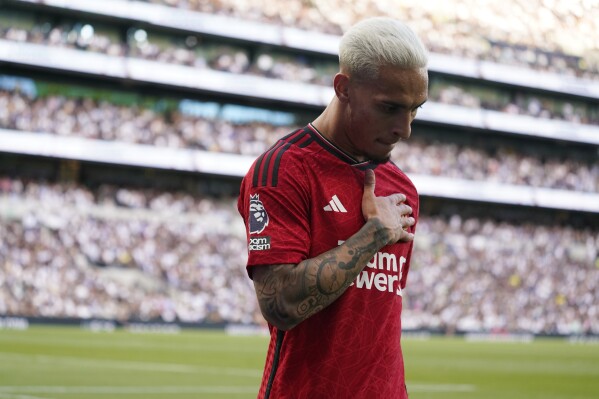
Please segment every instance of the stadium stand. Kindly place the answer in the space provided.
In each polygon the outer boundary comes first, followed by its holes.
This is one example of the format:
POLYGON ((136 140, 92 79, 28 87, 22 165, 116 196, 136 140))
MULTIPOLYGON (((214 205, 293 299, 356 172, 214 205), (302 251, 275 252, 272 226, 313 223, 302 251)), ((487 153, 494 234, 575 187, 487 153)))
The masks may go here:
POLYGON ((7 285, 0 301, 2 313, 13 315, 56 317, 102 318, 121 320, 142 320, 231 322, 246 323, 256 322, 257 313, 252 286, 245 277, 242 254, 245 250, 243 227, 236 223, 233 202, 193 197, 186 193, 133 190, 104 185, 93 191, 74 184, 52 184, 3 178, 1 182, 3 207, 12 211, 4 216, 2 228, 3 280, 7 285))
MULTIPOLYGON (((0 180, 0 192, 5 209, 13 209, 2 225, 3 280, 7 289, 3 291, 0 307, 3 314, 54 317, 104 318, 122 320, 204 321, 257 322, 260 316, 251 285, 244 272, 245 237, 242 223, 237 217, 234 198, 219 200, 193 196, 187 193, 125 188, 103 185, 94 190, 73 184, 16 180, 5 177, 0 180)), ((596 230, 525 223, 521 225, 478 218, 424 216, 421 221, 407 301, 406 327, 447 330, 531 332, 539 334, 579 334, 599 331, 596 315, 599 309, 592 293, 599 282, 599 273, 589 273, 588 266, 595 261, 599 238, 596 230)))
MULTIPOLYGON (((60 23, 44 21, 49 16, 42 14, 35 16, 16 12, 9 12, 0 33, 0 37, 11 41, 35 43, 102 53, 112 56, 127 56, 160 62, 234 73, 238 73, 327 86, 331 85, 333 76, 339 66, 334 59, 324 61, 302 55, 293 55, 259 49, 251 51, 239 45, 227 45, 192 35, 182 35, 176 39, 159 32, 151 32, 133 27, 127 29, 126 40, 119 40, 117 30, 106 36, 96 32, 92 24, 85 24, 72 19, 60 23), (20 21, 21 27, 14 26, 15 20, 20 21)), ((430 100, 448 104, 507 112, 545 118, 559 119, 580 123, 599 124, 599 111, 591 103, 580 100, 565 100, 546 95, 538 95, 502 87, 490 87, 476 82, 457 82, 446 77, 435 76, 431 81, 430 100)))
POLYGON ((542 9, 542 16, 538 15, 538 2, 512 1, 509 8, 497 2, 484 1, 484 12, 473 12, 481 3, 474 0, 464 1, 455 7, 451 4, 442 2, 429 2, 415 7, 410 1, 385 1, 377 0, 314 2, 293 1, 274 5, 268 1, 223 0, 216 3, 203 1, 173 0, 145 0, 149 2, 208 13, 224 14, 244 19, 251 19, 339 35, 345 29, 366 16, 388 15, 410 21, 431 51, 453 54, 469 58, 475 57, 562 73, 570 73, 595 79, 599 64, 597 44, 592 38, 599 28, 599 13, 591 2, 581 2, 574 5, 566 0, 552 2, 552 10, 542 9), (568 54, 574 48, 580 54, 568 54), (560 38, 555 37, 555 32, 561 32, 560 38), (512 9, 518 9, 518 14, 513 14, 512 9), (496 28, 504 24, 502 31, 496 28))
MULTIPOLYGON (((386 1, 362 1, 354 8, 340 0, 309 6, 300 1, 280 4, 226 0, 215 2, 165 0, 153 2, 114 0, 99 2, 13 0, 1 2, 0 29, 0 230, 0 314, 33 317, 65 317, 200 323, 262 323, 245 268, 244 230, 235 210, 236 185, 252 158, 294 127, 306 121, 330 98, 330 74, 336 69, 332 44, 341 29, 367 13, 381 13, 386 1), (236 24, 216 24, 222 17, 236 24), (342 13, 327 13, 333 6, 342 13)), ((503 10, 476 19, 463 6, 455 11, 440 7, 408 8, 400 0, 398 9, 423 33, 431 51, 431 100, 415 123, 413 140, 397 147, 393 158, 414 180, 422 195, 423 207, 406 299, 405 328, 450 332, 524 332, 538 334, 598 334, 599 244, 599 94, 596 44, 580 39, 575 47, 552 39, 556 29, 572 32, 597 31, 596 10, 585 10, 583 4, 568 10, 561 1, 539 26, 523 27, 518 17, 511 35, 493 31, 489 18, 503 16, 503 10)), ((513 2, 526 14, 535 11, 525 2, 513 2)))
MULTIPOLYGON (((158 107, 119 106, 106 101, 94 101, 92 91, 86 96, 71 97, 51 95, 34 99, 16 90, 12 91, 0 91, 0 107, 11 111, 0 118, 0 127, 9 129, 132 143, 148 144, 160 147, 189 148, 257 156, 298 126, 278 126, 263 122, 234 123, 222 118, 209 118, 190 115, 182 106, 163 112, 154 110, 158 107)), ((599 191, 599 181, 593 177, 598 174, 599 165, 589 160, 550 156, 544 159, 527 155, 515 148, 504 143, 492 149, 473 145, 465 146, 415 136, 409 143, 399 143, 393 159, 409 173, 419 173, 477 180, 489 180, 505 183, 593 192, 599 191)), ((31 80, 29 86, 36 86, 31 80)))

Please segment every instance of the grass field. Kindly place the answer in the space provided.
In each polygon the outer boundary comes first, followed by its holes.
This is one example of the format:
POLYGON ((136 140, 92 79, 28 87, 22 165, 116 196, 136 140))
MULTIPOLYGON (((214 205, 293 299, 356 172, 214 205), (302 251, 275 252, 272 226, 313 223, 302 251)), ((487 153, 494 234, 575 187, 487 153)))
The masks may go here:
MULTIPOLYGON (((261 374, 267 340, 260 336, 228 336, 221 332, 199 331, 185 331, 176 334, 134 333, 123 331, 97 333, 77 328, 32 326, 26 331, 0 330, 0 399, 122 398, 126 399, 255 398, 261 374)), ((434 338, 430 339, 404 339, 404 348, 410 399, 586 399, 599 398, 599 344, 572 344, 562 340, 537 340, 531 343, 468 342, 458 338, 434 338)))

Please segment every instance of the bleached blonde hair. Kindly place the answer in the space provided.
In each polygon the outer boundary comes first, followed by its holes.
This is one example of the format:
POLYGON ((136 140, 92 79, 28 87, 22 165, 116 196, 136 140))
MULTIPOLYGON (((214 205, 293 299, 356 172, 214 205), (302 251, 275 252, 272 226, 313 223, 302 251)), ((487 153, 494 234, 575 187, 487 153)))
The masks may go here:
POLYGON ((351 27, 342 37, 339 46, 339 60, 341 71, 359 79, 374 79, 378 77, 379 68, 383 66, 391 66, 403 69, 424 68, 428 62, 428 52, 416 34, 405 24, 400 21, 386 17, 373 17, 362 21, 351 27))

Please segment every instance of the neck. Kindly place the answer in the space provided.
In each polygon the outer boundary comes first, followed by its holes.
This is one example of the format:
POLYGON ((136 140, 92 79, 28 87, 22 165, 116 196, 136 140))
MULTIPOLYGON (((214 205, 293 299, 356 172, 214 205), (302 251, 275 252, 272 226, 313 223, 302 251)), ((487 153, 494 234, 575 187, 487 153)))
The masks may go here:
POLYGON ((347 147, 347 142, 342 139, 348 127, 344 123, 346 119, 342 111, 336 98, 334 99, 317 118, 311 124, 317 129, 320 134, 347 154, 360 162, 367 160, 366 157, 360 156, 352 152, 350 148, 347 147))
POLYGON ((330 141, 337 145, 341 144, 337 138, 337 137, 341 135, 344 129, 345 129, 341 120, 341 114, 338 102, 336 98, 334 98, 321 114, 312 122, 312 125, 317 128, 320 133, 330 141))

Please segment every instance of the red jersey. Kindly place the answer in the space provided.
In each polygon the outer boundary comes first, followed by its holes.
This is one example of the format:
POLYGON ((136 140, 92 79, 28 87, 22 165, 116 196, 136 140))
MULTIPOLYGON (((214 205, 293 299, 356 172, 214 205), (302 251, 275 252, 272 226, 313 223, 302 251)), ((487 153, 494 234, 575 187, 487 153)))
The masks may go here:
MULTIPOLYGON (((258 398, 337 398, 341 399, 406 398, 403 357, 400 345, 401 329, 402 293, 409 269, 412 242, 389 245, 381 249, 369 262, 350 287, 331 305, 286 332, 270 325, 271 339, 258 398)), ((247 268, 251 275, 251 267, 274 264, 296 264, 332 249, 356 233, 365 223, 361 209, 365 170, 369 168, 375 169, 376 179, 375 194, 379 197, 401 192, 407 196, 406 203, 413 208, 413 218, 418 216, 418 194, 411 180, 392 162, 380 164, 357 161, 322 136, 311 124, 283 138, 256 160, 242 182, 238 208, 246 224, 249 254, 247 268)), ((408 231, 414 232, 414 225, 408 231)))

